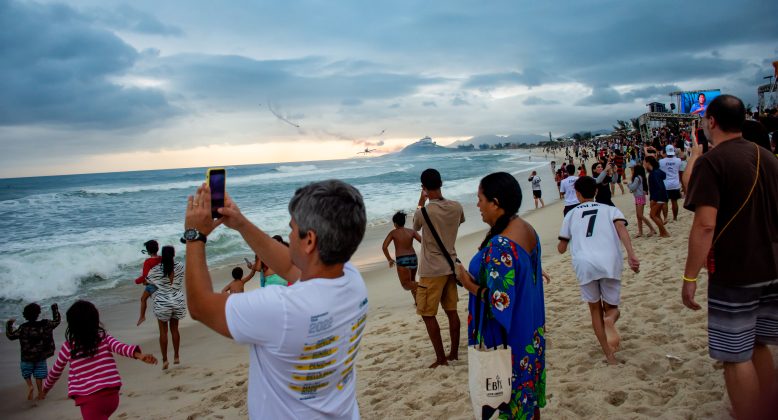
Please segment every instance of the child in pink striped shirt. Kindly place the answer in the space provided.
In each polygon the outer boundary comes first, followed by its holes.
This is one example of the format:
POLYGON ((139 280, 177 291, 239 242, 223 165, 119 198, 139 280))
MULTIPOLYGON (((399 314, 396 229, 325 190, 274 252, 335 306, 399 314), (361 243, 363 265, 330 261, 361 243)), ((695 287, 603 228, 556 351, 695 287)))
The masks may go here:
POLYGON ((65 367, 69 362, 68 385, 68 397, 74 399, 76 406, 80 407, 82 416, 85 420, 106 419, 118 408, 121 379, 112 353, 140 360, 149 364, 156 364, 157 360, 153 355, 142 353, 139 346, 128 345, 118 341, 106 332, 100 324, 98 310, 92 303, 80 300, 72 305, 66 313, 67 322, 66 339, 59 352, 57 359, 44 382, 42 400, 59 378, 65 367))

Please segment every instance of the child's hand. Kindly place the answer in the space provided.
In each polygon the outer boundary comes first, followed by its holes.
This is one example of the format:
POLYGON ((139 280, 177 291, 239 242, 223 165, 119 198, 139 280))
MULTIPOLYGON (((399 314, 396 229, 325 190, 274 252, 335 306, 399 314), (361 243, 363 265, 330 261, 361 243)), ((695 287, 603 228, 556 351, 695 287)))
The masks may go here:
POLYGON ((157 364, 157 360, 154 355, 150 354, 139 353, 138 355, 137 353, 136 359, 143 361, 144 363, 156 365, 157 364))
POLYGON ((390 259, 388 262, 389 266, 389 268, 391 268, 395 265, 395 261, 390 259))
POLYGON ((635 273, 639 273, 639 261, 636 256, 632 255, 628 257, 628 262, 630 267, 635 273))
POLYGON ((7 321, 7 322, 12 324, 15 323, 16 319, 14 318, 12 318, 7 321))
POLYGON ((551 280, 551 278, 548 273, 544 270, 542 270, 542 276, 545 281, 546 284, 549 284, 551 280))
POLYGON ((55 303, 51 305, 51 310, 53 311, 57 311, 58 309, 58 305, 59 304, 55 303))
POLYGON ((40 400, 44 400, 46 398, 47 394, 48 391, 44 390, 43 390, 38 394, 37 399, 40 400))

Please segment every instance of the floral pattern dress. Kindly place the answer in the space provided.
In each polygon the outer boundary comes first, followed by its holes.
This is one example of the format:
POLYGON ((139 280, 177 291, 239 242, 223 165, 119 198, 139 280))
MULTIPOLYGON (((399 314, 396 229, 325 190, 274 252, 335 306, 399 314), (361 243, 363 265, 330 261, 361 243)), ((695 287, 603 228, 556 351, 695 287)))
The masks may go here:
POLYGON ((502 236, 496 236, 471 259, 469 271, 478 284, 487 288, 488 302, 479 302, 474 294, 469 296, 468 335, 468 345, 482 343, 490 348, 503 344, 503 336, 507 337, 507 344, 511 347, 512 359, 512 388, 509 412, 500 411, 500 419, 532 419, 536 407, 540 408, 546 405, 545 390, 546 381, 545 358, 545 317, 540 244, 536 234, 537 244, 530 255, 512 240, 502 236), (481 305, 481 333, 476 335, 475 318, 476 305, 481 305))

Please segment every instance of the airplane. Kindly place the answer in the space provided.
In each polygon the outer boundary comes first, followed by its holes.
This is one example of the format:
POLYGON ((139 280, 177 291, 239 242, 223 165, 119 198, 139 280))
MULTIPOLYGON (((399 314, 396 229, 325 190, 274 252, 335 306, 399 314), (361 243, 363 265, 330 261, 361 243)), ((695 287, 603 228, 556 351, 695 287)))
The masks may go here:
POLYGON ((365 150, 361 152, 356 153, 359 154, 364 154, 366 155, 378 149, 371 149, 365 148, 365 150))

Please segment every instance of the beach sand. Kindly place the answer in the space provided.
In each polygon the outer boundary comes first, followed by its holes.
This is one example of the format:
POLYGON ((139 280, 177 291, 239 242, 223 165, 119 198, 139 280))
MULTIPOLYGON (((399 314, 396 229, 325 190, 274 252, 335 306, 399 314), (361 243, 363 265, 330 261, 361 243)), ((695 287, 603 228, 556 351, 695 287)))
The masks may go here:
MULTIPOLYGON (((729 418, 721 365, 707 357, 706 310, 694 312, 683 307, 680 298, 681 281, 692 214, 682 209, 678 221, 667 226, 672 238, 633 238, 633 244, 642 264, 638 275, 626 269, 623 278, 621 318, 617 325, 622 339, 619 366, 607 366, 592 330, 588 309, 581 300, 568 253, 560 256, 556 250, 557 237, 562 218, 562 204, 558 200, 544 209, 524 214, 540 235, 543 252, 543 266, 553 279, 546 289, 548 404, 541 414, 550 419, 599 418, 729 418)), ((387 268, 379 247, 371 251, 374 262, 361 266, 369 291, 370 313, 357 364, 358 401, 363 419, 394 418, 472 418, 467 382, 467 353, 465 332, 467 293, 460 288, 459 312, 463 325, 458 361, 433 370, 426 368, 435 358, 422 321, 415 313, 410 293, 401 289, 394 269, 387 268)), ((246 418, 248 348, 234 343, 188 318, 182 321, 181 365, 171 365, 169 371, 117 356, 123 383, 120 405, 113 418, 125 419, 246 418)), ((67 378, 64 374, 46 400, 38 404, 25 401, 26 389, 16 367, 3 370, 4 383, 17 383, 0 389, 4 404, 3 419, 55 418, 80 419, 80 412, 66 396, 67 378)), ((159 356, 156 329, 151 324, 136 329, 137 302, 100 309, 107 330, 122 341, 138 344, 159 356)), ((456 245, 461 259, 467 264, 483 237, 487 225, 460 236, 456 245)), ((617 193, 613 200, 628 218, 633 236, 636 232, 632 195, 617 193)), ((7 341, 2 346, 5 358, 18 358, 18 346, 7 341)), ((442 312, 438 314, 446 350, 449 346, 446 316, 442 312)), ((707 285, 703 274, 696 300, 705 307, 707 285)), ((214 278, 227 279, 228 274, 225 270, 213 273, 214 278)), ((65 325, 58 327, 58 345, 65 325)), ((545 176, 553 192, 553 177, 545 176)), ((525 194, 525 208, 532 197, 525 194)), ((146 323, 154 323, 153 314, 146 323)))

